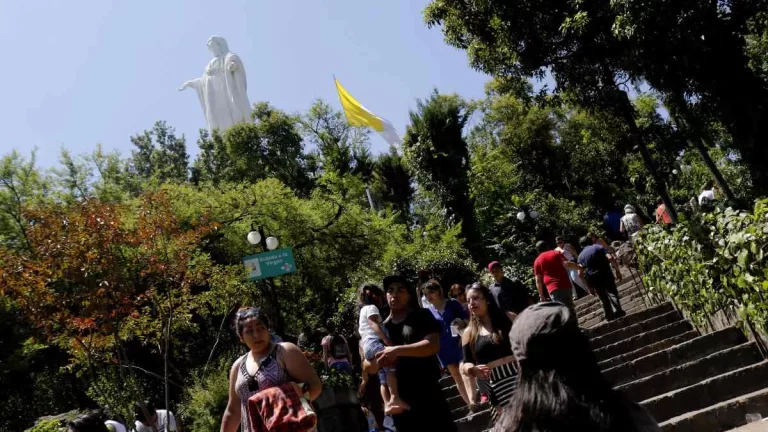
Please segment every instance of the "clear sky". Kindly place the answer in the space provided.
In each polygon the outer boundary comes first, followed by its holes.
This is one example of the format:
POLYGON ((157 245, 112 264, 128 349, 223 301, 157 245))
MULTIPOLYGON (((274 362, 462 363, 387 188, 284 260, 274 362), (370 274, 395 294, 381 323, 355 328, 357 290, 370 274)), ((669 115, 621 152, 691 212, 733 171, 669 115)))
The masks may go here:
MULTIPOLYGON (((189 153, 196 153, 197 130, 206 124, 194 90, 176 91, 188 79, 199 77, 211 56, 205 47, 208 37, 215 34, 226 38, 231 50, 242 58, 246 67, 250 102, 264 100, 291 113, 303 112, 319 97, 340 108, 332 79, 334 74, 353 95, 375 113, 391 121, 402 135, 416 99, 426 97, 434 86, 444 93, 456 92, 467 98, 481 98, 487 77, 469 68, 465 54, 444 44, 440 29, 426 29, 421 13, 428 0, 400 0, 385 2, 350 0, 257 0, 95 1, 32 0, 0 3, 0 43, 5 61, 0 73, 3 89, 0 107, 0 125, 4 136, 0 151, 3 155, 14 148, 27 152, 36 145, 40 166, 56 165, 62 145, 76 153, 91 152, 99 142, 108 150, 117 149, 126 156, 131 151, 130 136, 151 127, 156 120, 164 120, 186 136, 189 153)), ((376 135, 371 140, 374 153, 385 151, 387 144, 376 135)))

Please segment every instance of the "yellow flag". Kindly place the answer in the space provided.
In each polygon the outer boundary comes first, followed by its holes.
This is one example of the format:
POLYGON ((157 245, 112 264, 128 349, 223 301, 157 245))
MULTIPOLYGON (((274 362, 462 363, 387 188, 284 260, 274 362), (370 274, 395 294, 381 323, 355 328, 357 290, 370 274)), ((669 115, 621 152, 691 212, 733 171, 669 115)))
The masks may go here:
POLYGON ((367 109, 358 101, 334 78, 335 83, 339 96, 341 104, 347 119, 350 126, 369 127, 378 132, 391 145, 396 145, 400 143, 400 139, 396 131, 390 122, 374 114, 367 109))

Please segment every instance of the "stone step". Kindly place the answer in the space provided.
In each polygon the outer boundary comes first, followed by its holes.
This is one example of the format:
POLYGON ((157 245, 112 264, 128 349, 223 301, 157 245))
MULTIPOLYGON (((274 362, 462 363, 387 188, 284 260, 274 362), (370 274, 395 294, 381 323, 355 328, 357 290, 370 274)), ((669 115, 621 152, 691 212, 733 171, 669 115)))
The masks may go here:
POLYGON ((746 342, 746 338, 739 329, 732 327, 692 339, 688 341, 671 347, 633 360, 605 370, 603 372, 604 377, 615 385, 619 385, 647 377, 654 374, 714 353, 746 342))
POLYGON ((641 348, 632 352, 611 358, 600 362, 599 365, 602 371, 634 360, 666 349, 701 336, 695 329, 690 331, 641 348))
MULTIPOLYGON (((600 308, 578 319, 579 323, 582 328, 589 328, 603 321, 604 319, 604 312, 601 305, 600 308)), ((635 309, 641 306, 646 307, 645 299, 641 296, 637 296, 630 299, 620 297, 621 306, 624 311, 635 309)))
POLYGON ((693 385, 706 378, 721 375, 760 362, 763 358, 754 342, 749 342, 723 350, 681 365, 671 368, 650 376, 616 387, 625 392, 631 400, 641 401, 649 399, 661 394, 670 392, 674 390, 693 385))
MULTIPOLYGON (((647 309, 647 305, 642 301, 638 300, 639 301, 631 305, 626 305, 624 306, 630 306, 630 308, 625 308, 623 310, 627 315, 637 313, 647 309)), ((601 313, 601 315, 586 323, 582 328, 588 329, 599 325, 607 322, 601 313)))
POLYGON ((598 361, 609 359, 613 357, 631 352, 643 347, 686 332, 692 329, 691 324, 687 321, 681 320, 654 330, 640 334, 604 347, 594 351, 598 361))
POLYGON ((449 375, 446 375, 441 378, 440 378, 439 382, 442 389, 446 389, 456 384, 453 378, 449 375))
MULTIPOLYGON (((588 295, 575 301, 575 308, 577 315, 581 315, 601 309, 601 303, 597 295, 588 295)), ((620 297, 624 296, 625 297, 638 293, 642 295, 644 291, 640 285, 631 284, 620 287, 618 291, 620 297)))
MULTIPOLYGON (((629 277, 625 277, 620 281, 616 282, 618 291, 620 292, 630 288, 637 284, 629 277)), ((583 305, 588 302, 587 298, 583 298, 576 301, 574 305, 578 308, 579 306, 583 305)))
MULTIPOLYGON (((730 432, 768 432, 768 419, 761 419, 763 420, 753 422, 748 424, 729 431, 730 432)), ((756 412, 751 414, 757 414, 756 412)))
MULTIPOLYGON (((768 361, 761 362, 714 377, 705 380, 691 386, 680 389, 643 401, 642 405, 649 410, 658 422, 663 422, 688 412, 697 410, 729 400, 743 394, 760 390, 768 384, 768 361)), ((714 430, 710 428, 701 430, 714 430)))
POLYGON ((460 395, 456 395, 451 397, 446 397, 447 400, 449 405, 450 409, 453 410, 466 406, 463 399, 462 399, 460 395))
POLYGON ((586 335, 591 338, 595 338, 615 331, 627 326, 641 322, 651 318, 674 310, 673 305, 668 302, 657 306, 650 307, 641 311, 636 312, 610 322, 605 322, 597 326, 585 330, 586 335))
POLYGON ((455 396, 459 396, 460 397, 456 384, 455 383, 451 386, 443 389, 443 395, 447 398, 445 399, 449 399, 455 396))
POLYGON ((459 432, 482 432, 490 427, 491 419, 491 409, 487 409, 482 411, 472 414, 457 420, 455 422, 459 432))
POLYGON ((768 387, 752 392, 694 411, 688 412, 663 422, 659 424, 663 432, 690 432, 713 431, 726 431, 746 424, 746 414, 768 412, 768 387))
MULTIPOLYGON (((599 299, 599 296, 595 295, 588 295, 576 301, 584 302, 579 306, 575 308, 577 316, 581 317, 599 310, 602 310, 602 304, 599 299)), ((631 297, 635 298, 643 296, 643 290, 638 286, 632 286, 619 292, 619 296, 623 299, 631 297)))
POLYGON ((683 319, 677 311, 672 311, 635 324, 629 325, 623 328, 599 337, 593 338, 591 341, 592 348, 597 349, 642 333, 654 330, 663 326, 683 319))

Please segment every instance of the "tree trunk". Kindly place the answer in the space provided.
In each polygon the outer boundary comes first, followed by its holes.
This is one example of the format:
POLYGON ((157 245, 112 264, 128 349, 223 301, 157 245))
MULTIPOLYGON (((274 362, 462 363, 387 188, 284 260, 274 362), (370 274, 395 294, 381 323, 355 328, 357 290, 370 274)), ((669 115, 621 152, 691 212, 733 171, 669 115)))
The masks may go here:
POLYGON ((765 168, 768 164, 768 84, 749 69, 745 53, 736 47, 743 46, 743 42, 727 28, 713 28, 712 34, 707 36, 708 40, 713 40, 713 51, 708 55, 703 57, 699 68, 707 79, 696 90, 702 94, 701 103, 710 104, 733 139, 733 145, 740 153, 744 164, 749 167, 756 194, 763 196, 768 195, 768 172, 765 168))
POLYGON ((647 169, 651 175, 657 192, 662 199, 670 216, 672 223, 677 223, 677 213, 674 204, 669 195, 664 181, 659 174, 644 138, 640 132, 635 119, 635 111, 626 92, 621 89, 615 82, 614 75, 607 65, 603 65, 604 78, 606 83, 613 83, 615 89, 609 89, 610 92, 617 92, 611 96, 616 96, 615 103, 611 104, 614 112, 618 117, 624 120, 629 130, 629 137, 631 141, 639 150, 647 169))

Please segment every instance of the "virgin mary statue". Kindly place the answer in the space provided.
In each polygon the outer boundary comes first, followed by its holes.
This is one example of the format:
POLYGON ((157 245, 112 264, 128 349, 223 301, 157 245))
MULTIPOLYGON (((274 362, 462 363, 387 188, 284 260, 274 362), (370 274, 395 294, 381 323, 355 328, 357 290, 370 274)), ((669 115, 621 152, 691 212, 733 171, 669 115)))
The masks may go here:
POLYGON ((179 89, 193 88, 197 93, 210 131, 217 129, 223 132, 237 122, 250 121, 251 107, 248 98, 245 71, 242 61, 238 56, 230 52, 226 41, 223 37, 213 36, 208 39, 207 45, 214 57, 208 64, 202 77, 185 82, 179 89))

